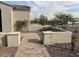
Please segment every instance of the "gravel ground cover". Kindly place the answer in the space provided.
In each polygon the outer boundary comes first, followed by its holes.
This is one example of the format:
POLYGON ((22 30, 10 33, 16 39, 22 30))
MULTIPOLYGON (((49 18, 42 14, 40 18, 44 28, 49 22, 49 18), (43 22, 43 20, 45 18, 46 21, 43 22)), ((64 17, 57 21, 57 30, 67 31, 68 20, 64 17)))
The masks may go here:
POLYGON ((0 57, 14 57, 18 49, 17 47, 4 47, 0 45, 0 57))
POLYGON ((79 49, 74 48, 76 49, 73 51, 71 51, 71 44, 67 44, 63 43, 64 44, 56 44, 52 46, 45 46, 48 52, 51 57, 79 57, 79 49))

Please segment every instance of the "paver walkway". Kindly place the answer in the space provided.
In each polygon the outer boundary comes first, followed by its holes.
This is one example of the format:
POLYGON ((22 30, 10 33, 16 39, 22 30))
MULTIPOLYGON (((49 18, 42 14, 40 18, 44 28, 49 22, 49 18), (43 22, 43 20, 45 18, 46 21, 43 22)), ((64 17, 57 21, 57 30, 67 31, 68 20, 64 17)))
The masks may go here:
POLYGON ((22 33, 23 37, 20 47, 17 52, 15 56, 18 57, 48 57, 49 55, 45 47, 43 46, 45 45, 40 44, 40 39, 37 33, 23 33, 23 35, 22 33))

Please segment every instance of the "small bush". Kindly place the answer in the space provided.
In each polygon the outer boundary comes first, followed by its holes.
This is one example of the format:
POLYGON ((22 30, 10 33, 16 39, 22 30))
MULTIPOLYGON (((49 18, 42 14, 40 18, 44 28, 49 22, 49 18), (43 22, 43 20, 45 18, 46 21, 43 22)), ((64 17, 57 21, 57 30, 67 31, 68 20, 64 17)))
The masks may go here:
POLYGON ((20 20, 16 21, 16 22, 14 26, 16 31, 22 31, 22 28, 25 26, 27 26, 27 21, 25 20, 20 20))

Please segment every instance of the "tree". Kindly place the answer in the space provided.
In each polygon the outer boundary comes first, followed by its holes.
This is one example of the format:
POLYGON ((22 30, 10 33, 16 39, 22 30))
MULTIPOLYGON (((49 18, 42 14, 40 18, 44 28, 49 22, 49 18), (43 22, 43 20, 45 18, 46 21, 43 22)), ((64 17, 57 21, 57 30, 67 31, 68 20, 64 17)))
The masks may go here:
POLYGON ((48 25, 55 26, 57 26, 59 23, 59 21, 55 19, 51 20, 49 20, 48 23, 48 25))
POLYGON ((36 18, 33 20, 31 20, 31 23, 38 23, 38 19, 36 18))
POLYGON ((42 25, 47 25, 48 24, 48 20, 47 16, 42 15, 41 14, 39 18, 36 18, 30 22, 33 23, 38 23, 42 25))
POLYGON ((48 20, 47 16, 41 15, 40 14, 39 22, 41 25, 45 25, 48 24, 48 20))
POLYGON ((59 20, 59 25, 63 25, 62 26, 63 29, 64 25, 67 25, 69 21, 72 22, 70 21, 74 21, 74 19, 72 15, 70 14, 62 13, 57 14, 55 15, 54 19, 59 20))

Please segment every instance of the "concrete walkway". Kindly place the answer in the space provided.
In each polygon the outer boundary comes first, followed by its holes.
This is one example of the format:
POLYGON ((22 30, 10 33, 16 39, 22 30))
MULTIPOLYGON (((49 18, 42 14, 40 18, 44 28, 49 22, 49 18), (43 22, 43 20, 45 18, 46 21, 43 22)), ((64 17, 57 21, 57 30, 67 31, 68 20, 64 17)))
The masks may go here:
POLYGON ((40 39, 37 33, 23 33, 22 36, 23 34, 23 39, 22 39, 20 47, 17 52, 15 56, 18 57, 48 57, 49 55, 45 47, 43 47, 45 46, 40 43, 40 39))

